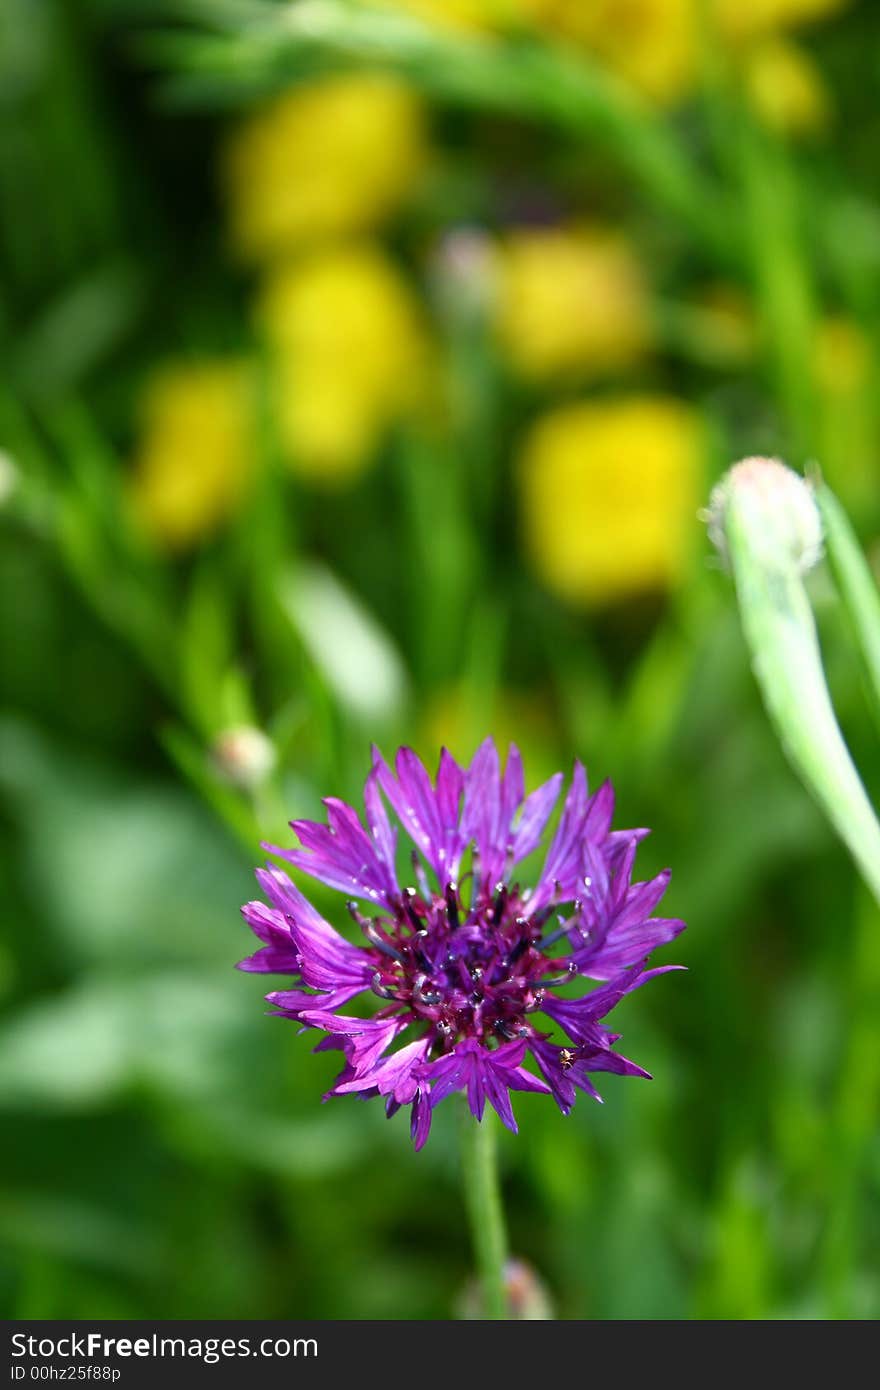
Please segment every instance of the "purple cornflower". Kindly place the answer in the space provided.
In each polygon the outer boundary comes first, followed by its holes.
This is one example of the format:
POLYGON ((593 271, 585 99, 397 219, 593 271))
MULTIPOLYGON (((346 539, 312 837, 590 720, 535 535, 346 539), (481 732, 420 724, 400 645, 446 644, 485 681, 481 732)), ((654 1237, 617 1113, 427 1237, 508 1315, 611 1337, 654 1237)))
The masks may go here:
POLYGON ((395 777, 376 748, 365 789, 366 830, 354 808, 335 798, 325 798, 328 825, 303 820, 290 822, 303 848, 263 847, 348 897, 348 909, 366 941, 354 946, 325 921, 285 873, 270 864, 256 876, 271 905, 255 900, 241 910, 263 945, 240 969, 294 975, 294 988, 267 995, 276 1013, 326 1033, 315 1050, 341 1049, 346 1062, 329 1095, 383 1096, 388 1115, 409 1104, 415 1147, 425 1144, 434 1107, 454 1091, 464 1090, 473 1116, 481 1120, 487 1100, 515 1133, 509 1090, 549 1092, 567 1115, 580 1089, 601 1100, 590 1078, 600 1071, 646 1077, 650 1074, 612 1049, 619 1037, 600 1023, 623 996, 673 966, 645 969, 648 954, 684 929, 683 921, 650 916, 668 886, 669 870, 646 882, 631 882, 635 851, 648 830, 611 831, 614 797, 608 781, 589 796, 585 768, 576 761, 570 788, 535 887, 521 887, 513 871, 537 848, 560 793, 562 773, 525 797, 521 756, 512 744, 503 775, 494 742, 485 740, 466 771, 443 749, 435 784, 412 749, 399 749, 395 777), (399 881, 397 839, 383 795, 415 847, 410 857, 414 886, 399 881), (363 992, 383 1003, 370 1017, 348 1015, 343 1007, 363 992), (603 983, 588 993, 558 992, 582 976, 603 983), (542 1076, 522 1065, 530 1053, 542 1076), (553 1041, 553 1024, 565 1038, 553 1041))

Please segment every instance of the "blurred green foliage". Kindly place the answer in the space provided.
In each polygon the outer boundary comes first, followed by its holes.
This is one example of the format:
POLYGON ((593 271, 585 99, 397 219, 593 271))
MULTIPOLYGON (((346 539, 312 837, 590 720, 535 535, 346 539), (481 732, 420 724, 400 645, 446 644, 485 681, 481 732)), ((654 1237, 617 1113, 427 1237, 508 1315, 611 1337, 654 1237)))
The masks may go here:
MULTIPOLYGON (((813 143, 767 129, 726 76, 726 43, 709 35, 697 80, 669 110, 638 99, 595 56, 534 30, 482 36, 375 17, 367 5, 8 0, 0 16, 0 334, 4 366, 0 389, 0 800, 4 935, 0 947, 0 1108, 3 1116, 0 1281, 5 1312, 20 1317, 450 1317, 471 1264, 458 1184, 454 1118, 441 1111, 421 1156, 377 1105, 318 1101, 336 1066, 285 1023, 262 1017, 262 980, 231 970, 251 946, 238 917, 261 836, 284 837, 287 818, 318 813, 322 794, 357 797, 373 738, 388 752, 406 740, 434 759, 443 740, 464 758, 487 731, 521 743, 531 785, 576 755, 618 787, 618 823, 655 827, 640 855, 645 874, 673 865, 668 911, 690 922, 674 953, 689 967, 620 1009, 628 1052, 656 1075, 652 1085, 608 1081, 602 1110, 583 1101, 566 1121, 541 1096, 518 1097, 521 1136, 501 1146, 513 1248, 541 1274, 560 1317, 872 1317, 880 1313, 880 926, 843 853, 782 760, 752 684, 729 581, 706 564, 695 517, 679 581, 584 608, 558 598, 525 557, 514 462, 524 430, 545 408, 614 391, 663 391, 691 404, 705 423, 705 480, 742 453, 778 452, 796 466, 816 458, 845 500, 868 548, 878 539, 877 349, 880 344, 880 221, 871 3, 854 4, 802 40, 823 68, 835 116, 813 143), (374 233, 416 284, 445 406, 392 424, 360 471, 329 490, 285 462, 253 314, 254 276, 229 247, 219 154, 232 128, 265 99, 309 79, 379 64, 424 97, 434 155, 411 201, 374 233), (585 213, 622 228, 652 276, 652 352, 611 379, 523 381, 505 365, 478 306, 433 283, 444 235, 585 213), (144 531, 130 505, 139 399, 157 363, 245 355, 257 372, 256 479, 225 522, 181 553, 144 531), (754 347, 731 355, 699 295, 720 282, 743 298, 754 347), (247 726, 271 739, 271 758, 255 766, 227 736, 247 726)), ((880 787, 876 732, 836 597, 820 571, 813 590, 836 707, 870 791, 880 787)))

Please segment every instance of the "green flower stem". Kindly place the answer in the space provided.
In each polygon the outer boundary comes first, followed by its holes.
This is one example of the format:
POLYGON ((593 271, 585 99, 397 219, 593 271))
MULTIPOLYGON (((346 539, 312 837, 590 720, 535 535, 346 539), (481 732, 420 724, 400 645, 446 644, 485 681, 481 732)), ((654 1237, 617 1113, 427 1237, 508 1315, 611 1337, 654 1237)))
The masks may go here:
POLYGON ((814 493, 822 518, 828 556, 841 597, 850 616, 865 665, 878 711, 880 713, 880 596, 869 567, 843 506, 828 487, 820 484, 814 493))
POLYGON ((880 905, 880 827, 841 734, 826 685, 813 615, 797 563, 779 547, 774 553, 750 509, 734 494, 729 503, 725 529, 744 631, 766 708, 791 763, 824 810, 851 853, 875 899, 880 905))
POLYGON ((877 1045, 880 1008, 880 920, 874 904, 861 894, 856 906, 854 950, 848 972, 846 1010, 849 1021, 848 1036, 838 1075, 837 1091, 827 1129, 828 1146, 819 1146, 820 1184, 832 1173, 821 1256, 827 1318, 842 1319, 852 1316, 853 1275, 865 1237, 861 1216, 867 1195, 864 1188, 870 1181, 872 1147, 875 1141, 877 1108, 880 1101, 880 1049, 877 1045))
POLYGON ((785 415, 791 450, 800 458, 808 456, 816 434, 816 399, 810 354, 814 338, 815 298, 803 242, 802 195, 795 168, 782 145, 752 120, 741 121, 733 145, 738 157, 738 176, 742 192, 743 220, 755 284, 762 347, 785 415))
POLYGON ((462 1163, 464 1190, 476 1261, 483 1297, 484 1315, 487 1319, 503 1320, 508 1317, 505 1271, 507 1256, 507 1239, 497 1166, 497 1135, 494 1115, 487 1111, 481 1123, 476 1121, 465 1104, 462 1105, 462 1163))
POLYGON ((438 100, 459 106, 543 122, 570 136, 602 144, 652 197, 682 220, 726 262, 735 256, 731 217, 724 190, 707 182, 670 129, 628 87, 585 58, 574 58, 565 48, 522 35, 514 42, 496 42, 441 30, 408 15, 351 6, 343 0, 305 0, 293 7, 243 0, 225 10, 197 3, 191 6, 197 28, 156 33, 145 46, 153 59, 168 70, 163 92, 173 101, 201 104, 245 102, 285 87, 305 74, 378 67, 396 72, 438 100))

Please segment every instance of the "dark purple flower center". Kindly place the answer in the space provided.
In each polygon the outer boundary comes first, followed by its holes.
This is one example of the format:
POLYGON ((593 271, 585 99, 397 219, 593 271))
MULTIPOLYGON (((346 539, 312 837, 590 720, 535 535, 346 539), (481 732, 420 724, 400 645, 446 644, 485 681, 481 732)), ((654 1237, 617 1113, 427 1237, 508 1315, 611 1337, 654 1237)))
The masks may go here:
POLYGON ((471 904, 465 905, 458 884, 448 884, 444 894, 422 894, 408 888, 395 905, 394 914, 370 919, 363 917, 352 902, 348 908, 371 944, 376 965, 371 987, 376 994, 389 1001, 389 1013, 407 1012, 413 1021, 427 1023, 435 1053, 449 1052, 463 1038, 476 1038, 486 1046, 533 1035, 528 1016, 542 1007, 545 986, 570 978, 576 970, 565 962, 549 960, 541 948, 541 932, 551 910, 530 917, 518 887, 499 884, 492 895, 478 889, 471 904))

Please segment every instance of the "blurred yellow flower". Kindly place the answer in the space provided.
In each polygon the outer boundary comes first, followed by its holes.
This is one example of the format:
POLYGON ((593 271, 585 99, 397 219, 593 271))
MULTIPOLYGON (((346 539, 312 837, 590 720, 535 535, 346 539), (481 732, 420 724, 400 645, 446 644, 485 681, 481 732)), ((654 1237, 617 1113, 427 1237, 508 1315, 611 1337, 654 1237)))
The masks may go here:
POLYGON ((253 260, 268 257, 327 236, 355 232, 374 226, 400 205, 422 167, 425 157, 422 104, 410 88, 392 77, 367 74, 326 77, 296 88, 246 120, 234 133, 227 148, 224 168, 233 243, 242 255, 253 260))
POLYGON ((744 80, 746 92, 752 106, 765 125, 781 134, 813 134, 827 129, 831 116, 831 100, 820 69, 807 52, 790 42, 779 38, 770 38, 756 44, 745 58, 744 80))
POLYGON ((819 412, 816 453, 822 472, 848 508, 858 517, 876 514, 878 466, 877 459, 878 426, 880 422, 875 381, 876 363, 871 341, 858 324, 840 315, 828 315, 817 324, 813 348, 813 372, 818 394, 819 412))
POLYGON ((694 77, 697 52, 694 0, 534 0, 540 21, 547 32, 581 45, 648 98, 663 103, 674 101, 688 89, 694 77))
POLYGON ((851 320, 839 315, 828 315, 817 326, 814 347, 814 367, 817 383, 821 389, 833 395, 846 396, 864 387, 869 380, 872 367, 872 352, 870 342, 862 329, 851 320))
POLYGON ((522 524, 527 551, 540 581, 563 598, 587 605, 599 605, 664 588, 677 581, 685 568, 701 491, 702 430, 697 410, 685 402, 662 396, 638 396, 563 406, 537 421, 524 443, 518 469, 522 524))
POLYGON ((558 374, 607 372, 629 364, 644 352, 650 333, 647 292, 635 253, 622 235, 599 227, 579 230, 549 229, 519 231, 506 238, 497 255, 495 328, 502 350, 524 376, 539 380, 558 374))
POLYGON ((302 474, 327 481, 347 479, 362 470, 391 424, 419 402, 427 377, 427 345, 417 301, 395 264, 376 244, 353 244, 316 253, 271 272, 264 286, 260 314, 274 358, 278 429, 292 466, 302 474))
POLYGON ((147 385, 140 404, 141 425, 130 486, 130 496, 135 515, 154 538, 169 549, 186 549, 217 529, 235 511, 255 468, 255 448, 252 435, 252 384, 248 365, 242 361, 204 360, 170 365, 158 372, 147 385))
POLYGON ((517 744, 538 782, 552 775, 558 764, 557 740, 559 733, 558 716, 547 700, 546 690, 499 688, 488 691, 462 683, 438 686, 427 693, 419 708, 419 720, 413 736, 413 746, 426 763, 436 766, 441 748, 446 745, 457 758, 468 759, 483 737, 486 728, 491 728, 498 748, 506 748, 511 741, 517 744))
POLYGON ((686 329, 694 351, 700 360, 724 368, 744 365, 756 354, 758 346, 758 332, 754 307, 747 295, 737 286, 724 282, 714 282, 702 288, 696 298, 685 307, 686 329))
POLYGON ((850 0, 713 0, 715 20, 721 35, 732 42, 747 41, 828 17, 844 9, 850 0))

